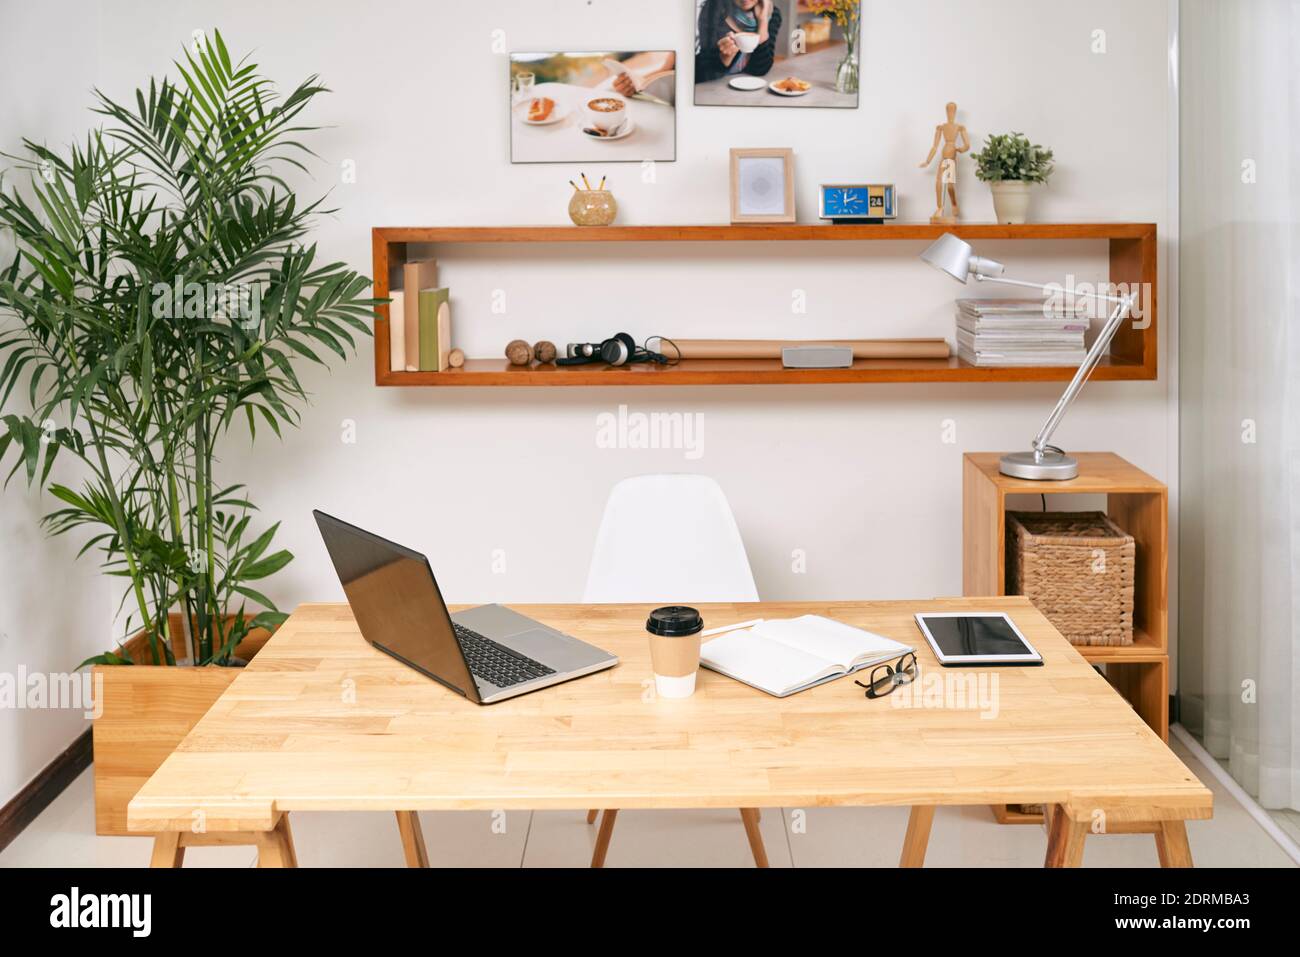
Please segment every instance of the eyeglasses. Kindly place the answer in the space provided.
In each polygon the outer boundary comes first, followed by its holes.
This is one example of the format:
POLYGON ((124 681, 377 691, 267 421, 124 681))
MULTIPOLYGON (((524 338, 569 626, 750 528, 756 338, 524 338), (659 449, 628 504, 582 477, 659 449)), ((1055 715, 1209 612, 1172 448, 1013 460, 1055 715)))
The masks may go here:
POLYGON ((866 698, 873 699, 884 697, 891 693, 900 685, 910 684, 917 677, 918 667, 915 653, 908 652, 893 664, 882 664, 872 668, 868 684, 855 680, 855 684, 865 689, 866 698))

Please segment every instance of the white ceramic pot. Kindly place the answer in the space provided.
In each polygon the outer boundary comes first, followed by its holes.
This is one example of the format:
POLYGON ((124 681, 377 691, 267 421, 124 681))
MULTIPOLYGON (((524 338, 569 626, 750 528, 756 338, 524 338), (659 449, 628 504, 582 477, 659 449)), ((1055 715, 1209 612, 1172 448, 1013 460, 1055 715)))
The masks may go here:
POLYGON ((990 183, 993 199, 996 219, 999 224, 1023 224, 1027 222, 1030 200, 1030 182, 1015 180, 1013 181, 1000 181, 990 183))

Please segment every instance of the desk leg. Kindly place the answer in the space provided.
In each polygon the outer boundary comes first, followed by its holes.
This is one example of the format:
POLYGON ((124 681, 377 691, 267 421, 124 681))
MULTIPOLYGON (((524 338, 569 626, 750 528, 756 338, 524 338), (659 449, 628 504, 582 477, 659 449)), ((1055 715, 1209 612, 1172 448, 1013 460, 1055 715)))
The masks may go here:
POLYGON ((759 826, 760 814, 759 809, 749 808, 741 808, 740 812, 755 862, 757 868, 768 868, 769 864, 759 826))
POLYGON ((587 814, 586 823, 590 825, 596 822, 599 812, 597 809, 590 809, 587 814))
POLYGON ((1191 868, 1193 864, 1184 821, 1180 820, 1161 821, 1155 833, 1155 840, 1161 868, 1191 868))
POLYGON ((1057 805, 1050 809, 1048 843, 1044 866, 1050 868, 1079 867, 1082 863, 1084 845, 1087 834, 1087 827, 1086 823, 1072 819, 1062 806, 1057 805))
POLYGON ((427 852, 427 846, 423 838, 421 826, 417 812, 410 812, 398 811, 396 815, 407 867, 414 868, 429 868, 429 862, 427 852))
POLYGON ((298 865, 287 814, 282 814, 273 830, 257 834, 258 860, 258 868, 296 868, 298 865))
POLYGON ((154 868, 180 868, 183 864, 185 851, 180 842, 181 836, 180 832, 162 832, 155 836, 150 866, 154 868))
POLYGON ((603 868, 618 810, 611 808, 605 810, 601 818, 595 846, 591 863, 591 868, 603 868))
POLYGON ((923 867, 935 810, 935 806, 912 806, 899 865, 902 868, 918 868, 923 867))

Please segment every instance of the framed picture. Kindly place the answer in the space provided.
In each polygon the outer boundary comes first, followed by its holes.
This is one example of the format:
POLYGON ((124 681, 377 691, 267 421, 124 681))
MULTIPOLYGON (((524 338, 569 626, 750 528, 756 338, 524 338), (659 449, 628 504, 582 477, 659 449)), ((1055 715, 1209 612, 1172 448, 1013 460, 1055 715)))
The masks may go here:
POLYGON ((731 223, 795 223, 796 217, 793 176, 794 172, 793 150, 788 148, 767 149, 734 149, 730 150, 731 223))
POLYGON ((695 9, 696 31, 693 85, 696 106, 728 106, 818 108, 857 108, 859 99, 861 31, 861 0, 690 0, 695 9))
POLYGON ((512 163, 582 163, 672 161, 676 160, 676 53, 672 51, 550 52, 510 54, 510 149, 512 163))

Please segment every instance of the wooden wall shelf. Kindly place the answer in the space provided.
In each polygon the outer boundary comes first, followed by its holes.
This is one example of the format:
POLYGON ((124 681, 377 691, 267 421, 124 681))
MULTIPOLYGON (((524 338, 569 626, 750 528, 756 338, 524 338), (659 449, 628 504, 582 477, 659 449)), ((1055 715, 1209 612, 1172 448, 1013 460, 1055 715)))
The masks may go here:
MULTIPOLYGON (((1092 375, 1098 381, 1157 379, 1157 228, 1146 223, 1000 224, 963 224, 952 227, 900 223, 881 225, 742 225, 570 227, 554 226, 462 227, 375 227, 372 232, 376 297, 387 298, 391 266, 405 259, 408 244, 456 245, 465 244, 676 242, 931 241, 948 231, 968 240, 1103 240, 1109 242, 1109 281, 1142 290, 1145 328, 1126 323, 1112 342, 1111 354, 1092 375)), ((946 360, 858 360, 850 370, 784 370, 777 360, 692 360, 673 367, 604 368, 599 366, 562 368, 552 366, 510 367, 505 359, 471 359, 463 369, 440 372, 392 372, 389 368, 389 334, 387 306, 381 306, 375 324, 375 382, 382 386, 539 386, 700 385, 983 382, 1067 382, 1074 370, 1066 367, 976 368, 954 358, 946 360)))
MULTIPOLYGON (((602 366, 558 367, 553 365, 511 366, 505 358, 468 360, 463 368, 441 372, 393 372, 376 369, 376 384, 386 386, 661 386, 939 382, 1066 382, 1074 375, 1074 367, 987 368, 973 366, 956 359, 856 360, 851 369, 786 370, 777 359, 683 360, 679 365, 666 367, 642 365, 616 368, 602 366)), ((1096 369, 1092 380, 1134 380, 1150 378, 1139 364, 1112 357, 1096 369)))

